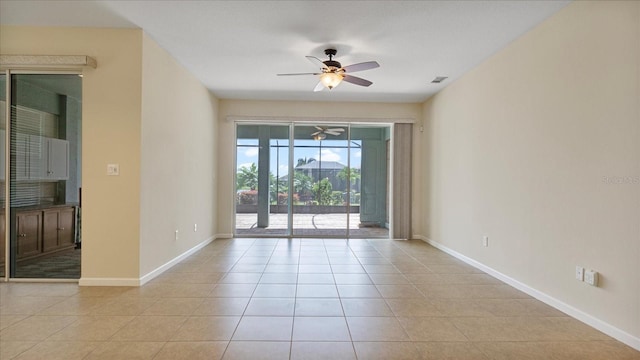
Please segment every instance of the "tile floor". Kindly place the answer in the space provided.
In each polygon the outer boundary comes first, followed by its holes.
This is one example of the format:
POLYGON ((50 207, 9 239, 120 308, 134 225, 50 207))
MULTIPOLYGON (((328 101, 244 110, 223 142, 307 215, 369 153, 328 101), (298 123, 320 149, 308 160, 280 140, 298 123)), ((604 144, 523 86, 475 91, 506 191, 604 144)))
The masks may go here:
MULTIPOLYGON (((294 213, 292 225, 294 236, 315 237, 327 236, 336 237, 346 237, 347 229, 347 213, 321 214, 316 214, 294 213)), ((289 218, 288 214, 276 213, 269 214, 269 227, 265 228, 257 228, 257 213, 237 213, 235 217, 236 234, 243 236, 281 236, 286 237, 288 234, 288 222, 289 218)), ((348 220, 349 236, 357 238, 389 238, 389 232, 387 228, 371 227, 360 227, 360 213, 351 213, 348 220)))
POLYGON ((640 353, 420 241, 287 239, 232 239, 217 240, 148 284, 139 288, 113 287, 79 287, 73 284, 0 283, 0 359, 388 359, 640 359, 640 353))

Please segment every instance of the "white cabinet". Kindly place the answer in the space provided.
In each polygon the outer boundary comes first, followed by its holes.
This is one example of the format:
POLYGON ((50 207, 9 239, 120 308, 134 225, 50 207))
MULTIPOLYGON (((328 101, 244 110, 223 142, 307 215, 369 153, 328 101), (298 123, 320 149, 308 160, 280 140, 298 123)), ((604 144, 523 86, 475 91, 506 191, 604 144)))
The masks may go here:
MULTIPOLYGON (((25 134, 17 133, 15 143, 15 172, 17 181, 47 181, 68 180, 69 176, 69 142, 64 140, 25 134)), ((5 181, 5 131, 0 129, 0 181, 5 181)))
POLYGON ((44 152, 42 160, 44 163, 42 168, 46 170, 42 179, 53 180, 67 180, 69 177, 69 141, 51 138, 44 138, 44 152))

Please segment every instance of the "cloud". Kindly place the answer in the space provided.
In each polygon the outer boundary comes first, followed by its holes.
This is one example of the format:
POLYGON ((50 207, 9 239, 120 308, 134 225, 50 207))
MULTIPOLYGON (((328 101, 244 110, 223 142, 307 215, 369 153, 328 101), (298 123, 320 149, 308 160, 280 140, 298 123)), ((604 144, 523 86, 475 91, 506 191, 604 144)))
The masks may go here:
POLYGON ((237 169, 240 169, 244 167, 249 168, 250 168, 253 163, 242 163, 237 165, 237 169))
POLYGON ((354 154, 354 157, 361 158, 362 156, 362 152, 361 150, 357 150, 354 154))
POLYGON ((257 156, 259 152, 259 148, 257 147, 250 147, 252 148, 248 148, 244 153, 245 156, 249 157, 253 157, 257 156))
MULTIPOLYGON (((322 155, 321 157, 322 161, 334 161, 339 162, 341 159, 341 155, 336 152, 330 149, 322 149, 321 153, 322 155)), ((315 158, 320 161, 320 156, 316 154, 315 158)))

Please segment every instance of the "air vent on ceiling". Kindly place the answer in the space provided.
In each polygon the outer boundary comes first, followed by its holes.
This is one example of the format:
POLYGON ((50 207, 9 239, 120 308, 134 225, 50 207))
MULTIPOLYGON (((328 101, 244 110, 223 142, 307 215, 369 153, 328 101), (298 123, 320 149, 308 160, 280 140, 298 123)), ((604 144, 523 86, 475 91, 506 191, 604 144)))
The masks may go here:
POLYGON ((435 78, 434 78, 431 83, 440 83, 444 81, 444 80, 448 78, 445 76, 439 76, 435 78))

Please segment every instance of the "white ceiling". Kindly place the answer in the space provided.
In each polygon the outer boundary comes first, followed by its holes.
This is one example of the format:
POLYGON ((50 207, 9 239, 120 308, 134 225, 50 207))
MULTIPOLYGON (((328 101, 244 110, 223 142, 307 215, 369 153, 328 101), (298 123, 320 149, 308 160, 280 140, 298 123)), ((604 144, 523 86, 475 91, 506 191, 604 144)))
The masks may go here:
POLYGON ((538 24, 566 5, 570 1, 149 1, 23 1, 1 0, 0 5, 0 24, 7 25, 70 26, 97 27, 140 27, 189 70, 220 98, 282 100, 407 102, 422 102, 538 24), (378 61, 382 67, 355 74, 374 82, 368 89, 345 82, 331 91, 312 92, 318 80, 314 76, 276 77, 276 73, 311 72, 318 70, 304 57, 311 54, 325 61, 324 48, 334 47, 339 51, 335 59, 344 65, 373 60, 378 61), (429 83, 437 76, 449 76, 441 85, 429 83))

